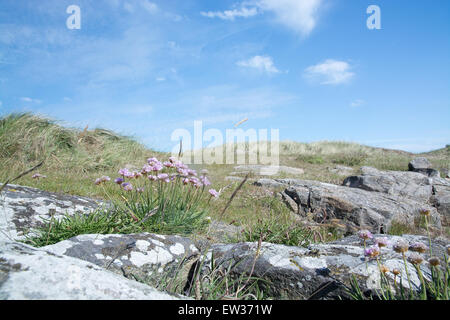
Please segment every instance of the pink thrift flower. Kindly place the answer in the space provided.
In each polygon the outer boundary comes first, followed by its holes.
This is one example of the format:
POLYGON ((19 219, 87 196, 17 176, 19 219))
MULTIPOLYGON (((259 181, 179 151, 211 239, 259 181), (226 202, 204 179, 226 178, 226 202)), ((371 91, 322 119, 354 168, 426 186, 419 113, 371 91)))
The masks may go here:
POLYGON ((163 168, 163 166, 159 163, 157 163, 152 166, 152 171, 157 172, 162 170, 163 168))
POLYGON ((388 238, 384 237, 382 238, 377 238, 375 239, 375 243, 378 247, 382 248, 380 247, 387 247, 389 243, 388 238))
POLYGON ((176 166, 171 162, 164 162, 163 165, 168 168, 173 168, 176 166))
POLYGON ((206 176, 202 176, 201 175, 200 180, 203 184, 203 185, 207 186, 211 185, 211 183, 207 177, 206 176))
POLYGON ((148 164, 152 165, 153 164, 159 163, 159 160, 157 158, 153 157, 148 159, 147 160, 148 164))
POLYGON ((158 177, 158 180, 162 180, 167 183, 170 182, 170 179, 168 174, 163 173, 161 174, 160 174, 156 177, 158 177))
POLYGON ((148 173, 152 171, 152 167, 150 165, 146 164, 147 165, 144 165, 141 172, 143 173, 145 173, 143 172, 148 173))
POLYGON ((128 176, 130 173, 128 169, 126 168, 122 168, 124 169, 120 169, 118 172, 118 174, 124 177, 128 176))
POLYGON ((128 183, 123 183, 122 186, 123 187, 125 191, 132 191, 133 189, 133 188, 132 184, 128 183))
POLYGON ((364 253, 366 257, 375 258, 380 254, 380 250, 379 247, 375 246, 365 249, 364 253))
POLYGON ((192 176, 197 176, 197 172, 195 170, 191 169, 187 169, 188 174, 192 176))
POLYGON ((179 169, 184 169, 184 170, 188 169, 188 166, 184 164, 180 161, 176 161, 175 164, 175 166, 179 169))
POLYGON ((413 244, 409 246, 409 250, 412 251, 422 253, 426 253, 424 252, 428 251, 428 247, 424 244, 419 242, 415 243, 413 243, 413 244))
POLYGON ((211 189, 208 191, 211 196, 217 198, 219 197, 219 191, 218 193, 215 189, 211 189))
POLYGON ((358 236, 362 239, 365 240, 372 239, 373 237, 372 233, 368 230, 362 230, 358 232, 358 236))

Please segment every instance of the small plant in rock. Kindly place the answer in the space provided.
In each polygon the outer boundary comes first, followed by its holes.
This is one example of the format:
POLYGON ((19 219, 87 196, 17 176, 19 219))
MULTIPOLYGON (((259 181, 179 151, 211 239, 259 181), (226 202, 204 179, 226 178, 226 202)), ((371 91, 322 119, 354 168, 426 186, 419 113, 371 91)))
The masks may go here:
MULTIPOLYGON (((115 209, 129 215, 131 219, 138 223, 156 227, 156 229, 169 229, 173 227, 175 232, 183 226, 190 232, 200 225, 206 222, 204 217, 205 211, 199 206, 205 198, 215 198, 219 196, 218 192, 209 188, 211 184, 206 174, 197 178, 197 172, 171 156, 168 161, 162 162, 155 158, 150 158, 140 171, 131 171, 126 168, 118 170, 120 176, 114 180, 120 200, 114 202, 115 209)), ((110 181, 109 177, 101 177, 94 182, 102 187, 110 181)), ((105 188, 105 193, 109 194, 105 188)))
POLYGON ((348 291, 349 295, 352 299, 359 300, 375 299, 384 300, 448 300, 450 295, 450 274, 449 261, 450 247, 447 247, 447 251, 444 255, 442 264, 439 258, 432 256, 431 243, 429 248, 422 243, 414 243, 410 245, 403 238, 396 242, 393 246, 394 251, 401 254, 408 283, 408 289, 403 287, 402 271, 397 268, 390 270, 386 265, 382 264, 380 249, 387 245, 386 239, 375 239, 375 246, 365 250, 365 256, 372 260, 376 260, 380 274, 380 290, 376 290, 375 295, 368 296, 362 292, 354 275, 351 280, 351 287, 348 291), (412 283, 408 267, 408 262, 414 266, 421 284, 419 290, 413 290, 412 283), (431 272, 429 280, 425 278, 421 265, 428 262, 431 272), (430 258, 427 262, 422 255, 429 250, 430 258), (391 284, 387 275, 390 271, 393 275, 393 283, 391 284), (400 286, 397 285, 397 277, 400 277, 400 286), (406 253, 409 251, 413 251, 407 257, 406 253), (379 248, 375 249, 376 245, 379 248))
POLYGON ((26 242, 36 246, 43 246, 55 243, 81 234, 96 233, 102 234, 117 233, 131 233, 148 232, 172 234, 188 234, 201 229, 210 222, 206 217, 206 210, 200 205, 220 196, 218 192, 210 188, 211 183, 206 175, 197 177, 197 172, 181 162, 172 157, 167 161, 162 163, 155 158, 150 158, 141 171, 131 171, 125 168, 118 171, 120 176, 112 181, 110 177, 104 176, 95 180, 95 184, 102 188, 113 205, 108 208, 101 208, 89 214, 81 214, 67 215, 59 220, 52 218, 47 220, 44 226, 36 230, 32 235, 27 237, 26 242))

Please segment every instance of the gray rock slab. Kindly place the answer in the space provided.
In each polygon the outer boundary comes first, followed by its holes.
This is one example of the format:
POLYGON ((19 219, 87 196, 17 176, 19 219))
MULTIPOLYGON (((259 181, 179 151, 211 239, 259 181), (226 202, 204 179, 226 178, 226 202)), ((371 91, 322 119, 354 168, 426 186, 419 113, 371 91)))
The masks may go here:
POLYGON ((89 213, 104 204, 102 202, 83 197, 48 192, 33 188, 15 185, 8 185, 0 195, 0 238, 12 240, 20 240, 24 239, 23 233, 40 226, 44 225, 44 219, 50 219, 52 215, 56 219, 60 219, 67 214, 71 215, 76 212, 81 213, 89 213))
POLYGON ((416 172, 384 171, 369 167, 361 167, 362 175, 356 176, 351 176, 346 178, 343 183, 344 186, 363 189, 369 191, 373 191, 405 197, 409 197, 417 200, 428 201, 432 194, 432 180, 422 174, 416 172))
MULTIPOLYGON (((227 268, 232 265, 232 272, 238 275, 250 275, 265 280, 259 285, 269 296, 277 298, 300 299, 336 299, 347 296, 346 288, 350 287, 351 276, 354 275, 363 292, 372 293, 380 289, 380 271, 376 260, 368 260, 366 265, 363 242, 358 237, 354 236, 332 243, 311 245, 307 248, 301 247, 292 247, 267 243, 263 243, 259 251, 257 243, 219 244, 212 247, 208 257, 214 256, 216 266, 227 268)), ((401 238, 397 236, 376 235, 376 237, 388 237, 389 242, 388 246, 381 249, 381 262, 391 270, 398 268, 402 274, 396 278, 398 288, 402 277, 402 283, 405 287, 409 287, 407 279, 405 266, 401 255, 392 250, 393 245, 401 238)), ((408 261, 407 265, 414 291, 419 290, 420 281, 414 267, 408 261)), ((448 243, 443 240, 435 240, 432 246, 433 254, 441 257, 448 243)), ((420 242, 427 245, 429 240, 425 237, 408 235, 402 238, 410 243, 420 242)), ((425 262, 420 266, 426 279, 430 278, 429 264, 425 262)), ((393 285, 394 275, 389 272, 387 276, 393 285)), ((368 247, 373 243, 367 242, 368 247)), ((429 257, 425 253, 424 258, 429 257)), ((204 272, 210 272, 207 268, 204 272)))
POLYGON ((159 291, 145 284, 130 280, 106 270, 92 263, 71 257, 52 253, 41 249, 37 249, 21 243, 0 241, 0 300, 170 300, 182 298, 159 291))
POLYGON ((94 234, 89 234, 81 235, 41 248, 56 254, 69 256, 93 263, 93 264, 130 278, 138 278, 144 280, 148 283, 155 284, 159 283, 165 277, 172 277, 197 256, 199 251, 190 239, 174 235, 161 235, 146 233, 139 234, 110 234, 106 235, 94 234))
POLYGON ((300 206, 300 213, 305 214, 312 211, 317 222, 324 222, 329 219, 340 219, 344 221, 349 225, 350 229, 368 228, 373 232, 377 232, 387 233, 391 226, 393 220, 407 225, 414 226, 415 220, 420 214, 420 209, 426 209, 431 211, 431 221, 434 227, 441 229, 441 218, 436 209, 428 204, 424 203, 408 198, 376 192, 372 192, 357 188, 352 188, 314 181, 294 179, 259 179, 255 184, 260 186, 264 186, 270 188, 285 188, 284 192, 294 200, 300 206))

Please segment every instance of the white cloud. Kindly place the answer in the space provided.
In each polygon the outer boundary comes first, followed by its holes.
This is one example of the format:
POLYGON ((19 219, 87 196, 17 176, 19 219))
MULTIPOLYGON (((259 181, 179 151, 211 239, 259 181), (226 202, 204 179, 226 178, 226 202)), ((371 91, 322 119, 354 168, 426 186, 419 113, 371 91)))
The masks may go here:
POLYGON ((322 3, 322 0, 259 0, 259 6, 264 10, 272 11, 275 13, 277 21, 282 24, 305 36, 309 34, 315 27, 317 25, 318 13, 322 3))
POLYGON ((361 106, 365 104, 365 101, 361 99, 357 99, 353 101, 350 104, 351 107, 357 107, 361 106))
POLYGON ((42 101, 38 99, 35 99, 27 97, 21 97, 20 100, 24 102, 31 103, 33 103, 40 104, 42 101))
POLYGON ((165 81, 167 79, 164 77, 158 77, 157 76, 156 81, 161 82, 165 81))
POLYGON ((312 30, 316 27, 319 13, 323 0, 257 0, 255 1, 246 1, 241 3, 239 9, 211 12, 201 12, 201 15, 211 18, 219 18, 223 20, 229 20, 233 21, 236 17, 248 18, 266 12, 270 12, 274 13, 277 21, 289 28, 305 36, 309 35, 312 30))
POLYGON ((279 73, 279 71, 274 65, 272 58, 268 56, 255 56, 247 60, 237 62, 237 65, 242 67, 246 67, 253 68, 269 73, 279 73))
POLYGON ((355 74, 350 71, 351 67, 347 62, 329 59, 321 63, 308 67, 305 71, 305 76, 315 81, 318 81, 322 84, 335 85, 345 83, 349 81, 355 74))
POLYGON ((143 0, 142 2, 141 0, 141 5, 144 9, 150 13, 154 14, 155 13, 158 11, 158 6, 154 3, 147 0, 143 0))
POLYGON ((257 15, 259 13, 257 8, 255 7, 250 8, 244 7, 239 8, 241 9, 226 10, 223 12, 218 11, 216 12, 201 12, 201 16, 202 15, 206 17, 213 18, 217 17, 223 20, 229 20, 233 21, 236 17, 243 17, 245 18, 257 15))

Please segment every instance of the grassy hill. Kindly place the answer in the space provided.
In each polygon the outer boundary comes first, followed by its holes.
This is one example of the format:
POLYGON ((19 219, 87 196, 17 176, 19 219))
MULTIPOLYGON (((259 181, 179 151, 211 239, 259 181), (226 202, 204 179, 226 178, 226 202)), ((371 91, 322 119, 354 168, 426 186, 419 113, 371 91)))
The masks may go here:
POLYGON ((147 148, 130 137, 124 137, 106 129, 82 130, 63 127, 53 120, 28 113, 12 114, 0 119, 0 182, 14 177, 44 160, 44 165, 39 169, 39 173, 45 175, 47 179, 38 181, 32 180, 30 174, 22 178, 16 183, 44 188, 51 191, 90 196, 98 196, 98 191, 90 182, 95 180, 99 175, 108 175, 115 176, 119 167, 127 165, 139 165, 149 157, 162 154, 147 148))

